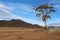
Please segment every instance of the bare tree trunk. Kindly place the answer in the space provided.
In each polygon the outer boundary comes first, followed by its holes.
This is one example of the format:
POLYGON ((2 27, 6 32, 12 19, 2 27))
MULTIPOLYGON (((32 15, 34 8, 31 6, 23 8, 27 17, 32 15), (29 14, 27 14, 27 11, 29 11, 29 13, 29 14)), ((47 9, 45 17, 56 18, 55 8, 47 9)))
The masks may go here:
POLYGON ((45 29, 47 30, 48 29, 46 19, 44 23, 45 23, 45 29))

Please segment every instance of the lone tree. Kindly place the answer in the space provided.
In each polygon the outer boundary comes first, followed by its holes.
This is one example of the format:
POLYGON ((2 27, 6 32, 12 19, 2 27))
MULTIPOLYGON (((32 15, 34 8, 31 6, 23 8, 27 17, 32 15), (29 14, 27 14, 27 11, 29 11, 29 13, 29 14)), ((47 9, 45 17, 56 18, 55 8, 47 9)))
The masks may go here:
POLYGON ((48 5, 49 4, 45 4, 41 5, 37 7, 35 7, 35 11, 37 12, 36 17, 39 18, 40 18, 41 15, 43 21, 45 25, 45 29, 48 29, 47 24, 47 20, 50 18, 52 18, 48 15, 52 12, 55 12, 54 8, 52 4, 48 5))

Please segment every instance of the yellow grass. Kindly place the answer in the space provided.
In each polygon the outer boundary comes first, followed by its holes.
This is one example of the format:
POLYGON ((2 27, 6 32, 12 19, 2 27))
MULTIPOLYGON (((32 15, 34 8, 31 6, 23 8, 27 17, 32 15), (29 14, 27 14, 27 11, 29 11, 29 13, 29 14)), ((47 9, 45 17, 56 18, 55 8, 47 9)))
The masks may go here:
POLYGON ((49 33, 48 30, 44 30, 46 31, 39 29, 41 28, 23 28, 11 27, 1 27, 0 30, 0 40, 60 40, 60 32, 58 31, 52 32, 54 33, 49 33))

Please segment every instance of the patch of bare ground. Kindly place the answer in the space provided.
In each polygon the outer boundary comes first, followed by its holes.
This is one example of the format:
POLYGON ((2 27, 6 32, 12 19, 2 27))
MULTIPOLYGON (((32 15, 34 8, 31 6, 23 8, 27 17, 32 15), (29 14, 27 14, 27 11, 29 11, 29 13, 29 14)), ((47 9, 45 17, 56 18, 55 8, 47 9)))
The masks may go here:
POLYGON ((1 27, 0 30, 0 40, 60 40, 60 31, 56 31, 51 33, 48 33, 48 30, 46 30, 39 28, 21 28, 13 27, 15 28, 11 27, 1 27))

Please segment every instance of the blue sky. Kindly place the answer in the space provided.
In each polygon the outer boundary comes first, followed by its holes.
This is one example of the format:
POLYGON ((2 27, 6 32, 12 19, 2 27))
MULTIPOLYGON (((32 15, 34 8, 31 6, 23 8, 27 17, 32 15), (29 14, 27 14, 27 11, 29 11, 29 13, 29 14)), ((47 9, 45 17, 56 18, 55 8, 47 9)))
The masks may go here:
POLYGON ((36 13, 34 9, 33 10, 33 6, 38 6, 42 4, 49 3, 53 3, 53 5, 56 11, 55 13, 51 13, 50 16, 53 18, 48 20, 48 24, 53 23, 60 23, 60 0, 0 0, 0 20, 5 20, 16 19, 20 19, 29 23, 35 24, 44 25, 44 24, 41 18, 39 19, 37 19, 35 15, 36 15, 36 13))

